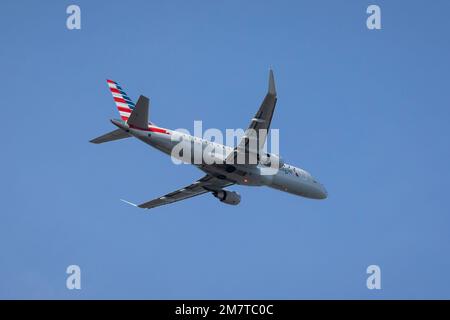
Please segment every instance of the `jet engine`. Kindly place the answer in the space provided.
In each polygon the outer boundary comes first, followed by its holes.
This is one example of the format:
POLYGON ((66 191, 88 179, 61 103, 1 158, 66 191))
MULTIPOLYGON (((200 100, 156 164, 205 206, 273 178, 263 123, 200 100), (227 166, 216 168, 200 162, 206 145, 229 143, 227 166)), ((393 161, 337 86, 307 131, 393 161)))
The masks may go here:
POLYGON ((284 162, 282 158, 278 155, 274 154, 267 154, 263 156, 261 156, 260 161, 261 164, 267 167, 281 168, 284 166, 284 162))
POLYGON ((219 191, 213 192, 213 195, 217 198, 222 202, 231 205, 237 205, 239 204, 241 200, 241 196, 236 192, 230 191, 221 190, 219 191))

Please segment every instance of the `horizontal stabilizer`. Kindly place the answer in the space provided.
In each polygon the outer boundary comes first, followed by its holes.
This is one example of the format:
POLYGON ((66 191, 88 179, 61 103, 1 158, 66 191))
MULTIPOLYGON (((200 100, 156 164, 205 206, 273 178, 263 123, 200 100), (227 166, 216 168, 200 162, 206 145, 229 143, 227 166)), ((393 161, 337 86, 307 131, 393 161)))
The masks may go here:
POLYGON ((90 142, 95 144, 99 144, 111 141, 113 141, 130 137, 130 135, 128 133, 121 129, 117 129, 101 136, 91 140, 90 142))

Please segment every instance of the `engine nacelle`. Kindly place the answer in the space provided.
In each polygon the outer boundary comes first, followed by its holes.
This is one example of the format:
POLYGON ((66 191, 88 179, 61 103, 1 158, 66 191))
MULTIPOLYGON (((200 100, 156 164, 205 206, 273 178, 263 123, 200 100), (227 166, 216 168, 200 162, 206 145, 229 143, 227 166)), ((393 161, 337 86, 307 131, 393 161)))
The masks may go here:
POLYGON ((241 196, 236 192, 230 191, 221 190, 219 191, 213 192, 213 195, 217 198, 222 202, 231 205, 237 205, 239 204, 241 200, 241 196))
POLYGON ((260 161, 261 164, 267 167, 279 168, 283 167, 285 163, 284 162, 282 158, 278 155, 274 154, 267 154, 263 156, 261 156, 260 161))

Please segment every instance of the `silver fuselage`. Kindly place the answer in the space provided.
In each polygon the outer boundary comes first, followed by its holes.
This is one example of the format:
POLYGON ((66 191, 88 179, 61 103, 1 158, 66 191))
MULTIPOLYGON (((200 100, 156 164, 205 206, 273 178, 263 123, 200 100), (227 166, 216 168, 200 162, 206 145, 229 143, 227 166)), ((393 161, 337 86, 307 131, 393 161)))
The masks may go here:
POLYGON ((268 168, 260 164, 256 165, 243 165, 235 164, 231 165, 226 165, 216 160, 223 160, 233 151, 232 147, 212 142, 177 131, 149 126, 148 130, 136 128, 130 128, 124 121, 112 120, 113 123, 135 137, 179 161, 183 159, 177 154, 172 152, 175 146, 184 143, 193 150, 201 150, 203 157, 202 161, 198 163, 193 158, 189 163, 194 165, 204 172, 220 179, 223 179, 240 185, 255 186, 266 186, 286 192, 308 198, 317 199, 325 199, 328 195, 324 186, 320 183, 309 173, 305 170, 285 163, 281 168, 277 169, 268 170, 268 168), (213 146, 215 150, 222 150, 218 159, 217 153, 212 153, 204 152, 209 145, 209 151, 213 146))

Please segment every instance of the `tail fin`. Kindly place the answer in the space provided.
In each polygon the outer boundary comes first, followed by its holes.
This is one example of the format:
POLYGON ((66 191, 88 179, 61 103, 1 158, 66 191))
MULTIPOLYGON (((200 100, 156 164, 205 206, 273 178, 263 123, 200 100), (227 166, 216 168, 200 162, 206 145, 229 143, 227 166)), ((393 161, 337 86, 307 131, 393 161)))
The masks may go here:
POLYGON ((112 80, 107 80, 107 83, 111 92, 122 120, 127 121, 135 107, 135 105, 122 88, 118 83, 112 80))

